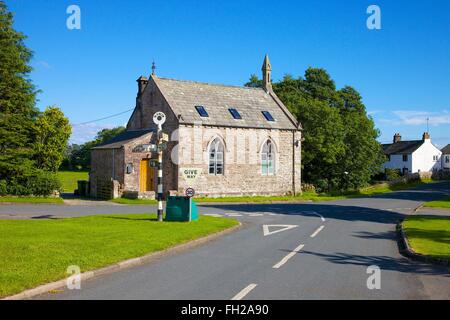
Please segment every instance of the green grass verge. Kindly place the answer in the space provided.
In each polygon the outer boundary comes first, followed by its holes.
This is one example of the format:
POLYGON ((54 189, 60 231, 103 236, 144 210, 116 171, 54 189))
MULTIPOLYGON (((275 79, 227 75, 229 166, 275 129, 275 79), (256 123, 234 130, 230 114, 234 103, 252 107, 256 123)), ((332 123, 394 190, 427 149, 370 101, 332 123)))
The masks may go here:
POLYGON ((76 188, 77 190, 77 181, 80 180, 88 180, 89 178, 89 173, 86 171, 59 171, 57 174, 60 181, 61 181, 62 187, 62 192, 71 193, 73 193, 76 188))
POLYGON ((199 221, 189 223, 175 222, 157 222, 155 215, 136 214, 120 215, 94 216, 52 220, 0 220, 0 297, 8 296, 39 285, 65 278, 69 275, 66 272, 68 265, 78 265, 82 272, 99 268, 127 259, 133 258, 164 249, 229 228, 238 224, 236 220, 231 219, 200 216, 199 221))
MULTIPOLYGON (((309 192, 305 192, 301 195, 295 196, 248 196, 226 197, 213 198, 211 197, 199 197, 194 199, 196 203, 231 203, 235 202, 252 203, 264 203, 281 201, 279 202, 298 201, 312 201, 316 202, 323 201, 331 201, 362 197, 372 196, 389 192, 413 188, 433 181, 431 181, 424 181, 398 184, 394 185, 390 185, 386 183, 383 183, 364 188, 358 191, 354 191, 338 194, 320 194, 309 192)), ((144 205, 147 204, 149 205, 158 203, 154 200, 142 199, 131 199, 119 198, 110 201, 122 204, 144 205)))
POLYGON ((110 200, 112 202, 122 204, 144 205, 158 204, 157 200, 149 199, 134 199, 122 198, 119 198, 110 200))
POLYGON ((196 198, 195 202, 261 202, 284 201, 312 201, 316 202, 321 201, 328 201, 341 200, 350 198, 354 198, 372 196, 386 193, 394 191, 404 190, 420 186, 421 185, 433 182, 430 180, 424 180, 422 181, 406 183, 401 183, 394 185, 390 185, 386 183, 377 184, 357 191, 351 191, 343 193, 327 193, 319 194, 311 192, 305 192, 301 195, 295 196, 272 196, 240 197, 204 198, 196 198))
POLYGON ((6 196, 4 197, 0 197, 0 203, 20 203, 41 204, 61 204, 63 203, 63 199, 59 198, 47 197, 22 197, 6 196))
POLYGON ((424 203, 425 208, 426 207, 437 208, 441 208, 450 209, 450 196, 449 196, 437 201, 432 201, 424 203))
POLYGON ((415 252, 437 258, 450 259, 450 217, 420 216, 408 216, 403 223, 404 230, 408 239, 410 245, 415 252))

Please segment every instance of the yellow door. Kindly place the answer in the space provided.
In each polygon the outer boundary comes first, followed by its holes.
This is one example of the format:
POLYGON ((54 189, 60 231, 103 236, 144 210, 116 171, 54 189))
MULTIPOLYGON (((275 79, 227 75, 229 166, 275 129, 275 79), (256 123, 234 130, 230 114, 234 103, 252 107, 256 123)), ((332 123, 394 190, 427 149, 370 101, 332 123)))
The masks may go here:
POLYGON ((143 159, 145 160, 141 160, 140 167, 140 191, 143 192, 150 191, 154 191, 154 168, 150 168, 149 165, 149 159, 143 159))

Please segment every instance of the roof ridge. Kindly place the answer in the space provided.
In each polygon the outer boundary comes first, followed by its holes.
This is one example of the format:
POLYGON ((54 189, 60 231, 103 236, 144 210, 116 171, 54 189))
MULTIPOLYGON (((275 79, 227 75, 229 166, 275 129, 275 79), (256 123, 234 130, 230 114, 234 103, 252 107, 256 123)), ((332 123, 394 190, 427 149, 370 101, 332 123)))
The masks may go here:
POLYGON ((389 145, 398 143, 411 142, 423 142, 423 140, 400 140, 402 141, 387 143, 381 145, 389 145))
POLYGON ((226 87, 243 89, 250 90, 263 90, 264 92, 264 89, 260 87, 250 87, 234 85, 230 85, 217 83, 204 82, 192 80, 183 80, 171 78, 163 77, 156 77, 155 76, 156 80, 162 79, 160 80, 166 80, 173 81, 190 83, 206 85, 215 86, 226 87))

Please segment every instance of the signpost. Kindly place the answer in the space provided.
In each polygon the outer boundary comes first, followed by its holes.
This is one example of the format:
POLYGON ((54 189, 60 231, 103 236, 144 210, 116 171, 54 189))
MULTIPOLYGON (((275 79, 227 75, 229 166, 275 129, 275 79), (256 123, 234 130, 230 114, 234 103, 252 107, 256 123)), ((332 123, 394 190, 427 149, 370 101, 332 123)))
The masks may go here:
POLYGON ((157 133, 157 137, 158 167, 158 173, 157 184, 158 182, 157 192, 158 208, 157 215, 158 221, 163 221, 163 205, 162 201, 163 191, 162 177, 163 173, 162 169, 163 165, 162 161, 162 151, 166 149, 168 145, 162 146, 163 142, 164 135, 162 131, 162 126, 166 120, 166 115, 162 112, 156 112, 153 117, 154 123, 158 126, 157 133))

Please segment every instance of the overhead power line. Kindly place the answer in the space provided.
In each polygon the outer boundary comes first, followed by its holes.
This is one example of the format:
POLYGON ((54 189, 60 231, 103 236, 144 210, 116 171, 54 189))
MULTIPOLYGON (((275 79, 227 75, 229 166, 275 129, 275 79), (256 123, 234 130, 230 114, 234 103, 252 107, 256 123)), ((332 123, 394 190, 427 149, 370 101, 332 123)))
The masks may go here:
POLYGON ((115 114, 101 118, 84 122, 83 123, 73 124, 71 125, 74 126, 79 126, 88 124, 104 120, 119 116, 120 115, 127 113, 135 109, 133 108, 132 108, 125 111, 115 114))

